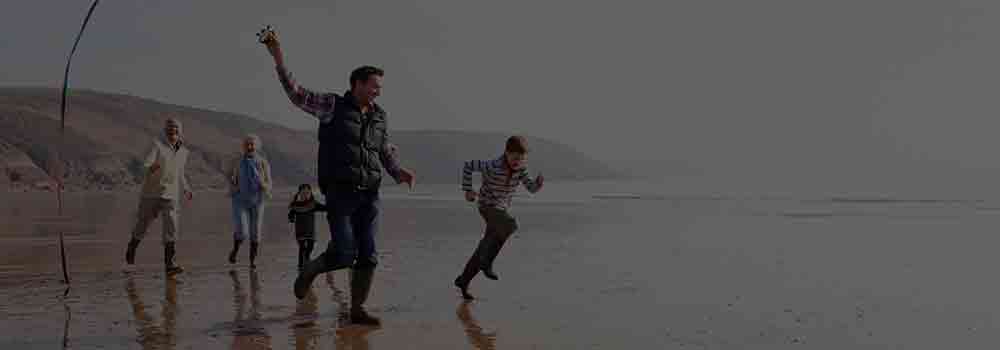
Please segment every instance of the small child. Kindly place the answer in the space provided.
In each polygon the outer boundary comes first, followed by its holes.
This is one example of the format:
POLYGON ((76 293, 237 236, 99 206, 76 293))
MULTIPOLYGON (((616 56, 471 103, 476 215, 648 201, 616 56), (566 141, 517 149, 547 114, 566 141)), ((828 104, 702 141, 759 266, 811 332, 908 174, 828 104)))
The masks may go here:
POLYGON ((298 258, 298 270, 301 271, 305 263, 311 260, 311 253, 314 247, 315 239, 315 217, 314 213, 327 210, 325 205, 316 201, 313 196, 312 187, 308 184, 302 184, 298 187, 298 191, 289 205, 288 218, 289 223, 293 223, 295 236, 299 247, 298 258))
POLYGON ((507 239, 517 230, 518 226, 516 219, 508 213, 512 200, 512 195, 520 184, 524 185, 530 193, 535 193, 541 190, 544 179, 540 174, 534 181, 529 177, 526 167, 526 156, 528 152, 525 139, 520 136, 512 136, 507 140, 504 153, 498 158, 490 160, 477 160, 465 162, 462 179, 462 188, 468 201, 476 201, 478 195, 478 205, 480 214, 486 223, 485 234, 474 253, 469 259, 461 275, 455 279, 454 285, 460 289, 463 297, 469 301, 475 298, 467 291, 471 281, 481 270, 488 279, 498 280, 498 276, 493 270, 493 263, 507 239), (482 176, 482 185, 478 194, 472 188, 472 172, 480 172, 482 176))

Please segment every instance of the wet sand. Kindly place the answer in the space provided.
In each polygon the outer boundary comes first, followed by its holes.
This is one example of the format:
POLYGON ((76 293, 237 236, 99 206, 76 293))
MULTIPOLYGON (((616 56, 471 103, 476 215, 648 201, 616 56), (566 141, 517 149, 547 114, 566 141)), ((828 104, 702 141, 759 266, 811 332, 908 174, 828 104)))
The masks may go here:
POLYGON ((369 308, 385 323, 378 329, 350 325, 343 317, 349 301, 347 272, 340 271, 318 278, 310 297, 298 302, 291 294, 296 248, 284 216, 285 198, 275 198, 266 213, 266 234, 257 271, 247 269, 246 246, 236 267, 224 262, 231 242, 227 200, 219 194, 205 193, 184 208, 178 259, 189 272, 164 279, 158 222, 140 248, 137 270, 127 275, 120 270, 135 202, 134 195, 70 195, 66 219, 56 218, 51 195, 13 193, 0 206, 0 240, 0 349, 68 348, 75 349, 586 349, 655 348, 674 349, 886 349, 990 348, 1000 344, 998 326, 1000 283, 993 277, 998 217, 998 201, 916 202, 652 196, 608 196, 588 200, 589 193, 612 193, 581 186, 555 184, 547 197, 522 198, 513 209, 522 226, 497 261, 500 282, 477 278, 471 289, 480 299, 467 304, 450 285, 477 242, 483 225, 473 209, 450 187, 424 187, 417 195, 386 194, 379 241, 381 259, 369 308), (73 286, 65 298, 59 270, 56 236, 66 231, 73 286))

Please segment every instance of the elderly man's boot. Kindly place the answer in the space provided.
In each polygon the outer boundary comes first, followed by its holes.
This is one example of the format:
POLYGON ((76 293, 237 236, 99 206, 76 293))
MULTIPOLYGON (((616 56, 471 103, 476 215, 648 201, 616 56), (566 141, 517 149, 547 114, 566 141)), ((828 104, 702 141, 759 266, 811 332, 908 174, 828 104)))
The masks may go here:
POLYGON ((165 272, 169 275, 180 273, 184 271, 182 267, 176 264, 175 259, 176 251, 174 242, 169 242, 164 244, 164 254, 165 272))

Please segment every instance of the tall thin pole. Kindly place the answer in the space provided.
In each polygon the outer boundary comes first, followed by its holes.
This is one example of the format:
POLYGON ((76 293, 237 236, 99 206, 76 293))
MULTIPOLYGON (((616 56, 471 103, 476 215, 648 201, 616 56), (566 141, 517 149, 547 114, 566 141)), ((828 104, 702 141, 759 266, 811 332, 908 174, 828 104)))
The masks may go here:
MULTIPOLYGON (((62 90, 60 114, 60 139, 56 154, 55 179, 58 187, 57 190, 58 214, 62 218, 63 212, 64 169, 62 165, 63 161, 61 156, 65 143, 66 109, 66 104, 68 93, 68 84, 70 68, 73 56, 77 48, 83 33, 99 1, 95 0, 90 7, 77 35, 74 44, 68 57, 65 69, 62 90)), ((70 284, 65 247, 64 233, 60 230, 59 239, 60 254, 64 283, 70 284)))

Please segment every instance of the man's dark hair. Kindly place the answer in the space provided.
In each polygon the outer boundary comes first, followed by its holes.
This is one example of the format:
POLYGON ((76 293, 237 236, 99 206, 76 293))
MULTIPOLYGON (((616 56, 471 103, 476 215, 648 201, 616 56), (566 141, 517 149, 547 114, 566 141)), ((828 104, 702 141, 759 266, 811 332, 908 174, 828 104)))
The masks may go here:
POLYGON ((352 70, 349 81, 351 89, 356 82, 365 82, 373 75, 384 76, 384 70, 373 66, 369 66, 365 65, 352 70))

